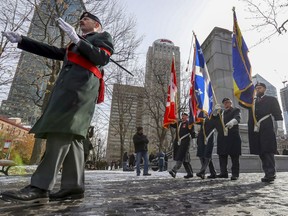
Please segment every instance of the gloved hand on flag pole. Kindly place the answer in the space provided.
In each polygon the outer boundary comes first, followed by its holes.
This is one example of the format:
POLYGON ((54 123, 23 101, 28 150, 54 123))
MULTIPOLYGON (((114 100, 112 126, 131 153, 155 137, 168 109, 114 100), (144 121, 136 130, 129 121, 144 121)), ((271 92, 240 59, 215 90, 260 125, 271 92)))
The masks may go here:
POLYGON ((80 40, 80 39, 77 34, 74 28, 75 27, 73 27, 62 19, 63 18, 59 18, 57 19, 59 27, 66 33, 73 43, 77 44, 80 40))
POLYGON ((216 116, 219 112, 221 109, 221 105, 220 104, 216 104, 214 107, 212 114, 214 116, 216 116))
POLYGON ((7 40, 11 42, 12 43, 20 43, 22 40, 22 38, 20 34, 16 32, 9 31, 5 32, 2 31, 2 35, 7 38, 7 40))

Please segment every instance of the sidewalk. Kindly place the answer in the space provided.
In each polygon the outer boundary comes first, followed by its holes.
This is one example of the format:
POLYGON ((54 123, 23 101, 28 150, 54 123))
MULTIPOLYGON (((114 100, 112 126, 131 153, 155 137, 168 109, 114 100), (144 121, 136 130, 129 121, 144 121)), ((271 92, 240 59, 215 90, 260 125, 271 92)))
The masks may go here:
MULTIPOLYGON (((0 199, 0 215, 19 215, 23 216, 30 215, 82 215, 132 216, 145 215, 149 216, 184 215, 203 215, 228 216, 232 215, 243 216, 265 216, 267 215, 280 216, 288 215, 288 172, 277 172, 277 178, 274 184, 266 184, 261 182, 262 173, 241 173, 238 181, 230 181, 230 179, 208 179, 202 180, 196 177, 189 179, 183 179, 184 173, 179 173, 175 179, 170 176, 168 172, 156 172, 150 171, 153 176, 136 176, 135 172, 109 171, 86 171, 86 190, 84 199, 76 201, 54 202, 44 205, 23 205, 4 202, 0 199)), ((30 176, 0 176, 0 191, 25 187, 29 182, 30 176)), ((55 190, 59 189, 59 182, 58 180, 55 190)))

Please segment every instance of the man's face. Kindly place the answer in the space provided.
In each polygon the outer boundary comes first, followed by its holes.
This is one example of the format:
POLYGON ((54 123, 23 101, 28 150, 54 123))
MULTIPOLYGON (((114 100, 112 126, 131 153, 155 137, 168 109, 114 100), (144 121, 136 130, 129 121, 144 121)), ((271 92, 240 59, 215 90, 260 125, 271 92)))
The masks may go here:
POLYGON ((187 115, 182 114, 181 118, 182 116, 182 120, 183 122, 187 121, 188 117, 187 115))
POLYGON ((80 28, 83 33, 87 33, 95 31, 95 28, 98 28, 100 24, 94 20, 88 17, 83 17, 80 21, 80 28))
POLYGON ((258 95, 263 95, 265 93, 266 89, 265 87, 261 86, 256 86, 255 88, 257 96, 258 95))
POLYGON ((223 106, 224 104, 224 109, 226 109, 226 110, 231 108, 232 104, 233 103, 229 100, 225 100, 227 101, 224 101, 223 106))

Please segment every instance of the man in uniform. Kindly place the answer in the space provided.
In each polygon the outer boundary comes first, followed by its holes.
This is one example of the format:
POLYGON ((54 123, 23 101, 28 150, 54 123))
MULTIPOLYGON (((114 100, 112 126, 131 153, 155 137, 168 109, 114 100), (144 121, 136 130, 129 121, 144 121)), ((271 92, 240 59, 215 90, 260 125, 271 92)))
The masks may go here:
POLYGON ((213 164, 212 159, 212 155, 214 144, 214 126, 215 128, 213 121, 211 120, 207 117, 201 122, 201 126, 197 137, 197 152, 196 156, 198 156, 200 160, 201 164, 201 166, 200 171, 195 175, 203 179, 205 178, 205 172, 208 166, 209 167, 210 175, 208 178, 216 178, 216 171, 213 164))
POLYGON ((45 203, 51 200, 79 199, 84 197, 84 164, 83 139, 85 139, 95 108, 95 103, 103 101, 103 78, 102 67, 108 63, 114 48, 112 38, 108 32, 102 32, 102 26, 99 18, 89 12, 84 12, 80 18, 80 28, 83 34, 83 37, 77 35, 74 28, 60 18, 57 20, 60 28, 68 35, 72 42, 68 48, 59 48, 45 44, 21 35, 15 32, 5 32, 1 33, 12 43, 18 43, 18 48, 51 59, 64 61, 63 65, 50 97, 49 101, 42 115, 30 131, 37 138, 47 139, 45 156, 32 176, 30 185, 18 191, 3 191, 2 198, 8 201, 24 203, 34 203, 36 202, 45 203), (57 176, 59 170, 62 165, 62 174, 60 191, 49 196, 49 192, 53 189, 57 176))
POLYGON ((248 135, 249 141, 250 153, 253 154, 259 155, 262 163, 262 168, 265 174, 265 176, 260 180, 263 182, 273 182, 276 177, 275 161, 274 154, 277 154, 277 147, 276 136, 274 130, 272 116, 279 126, 282 124, 283 119, 281 110, 278 102, 275 97, 265 95, 266 87, 267 86, 263 83, 260 82, 255 85, 256 95, 253 106, 251 108, 241 105, 249 110, 248 129, 248 135))
POLYGON ((176 163, 174 167, 169 172, 169 173, 174 179, 176 176, 177 171, 181 168, 182 163, 186 171, 187 175, 184 176, 184 178, 192 178, 193 176, 193 172, 192 167, 190 163, 190 156, 189 152, 190 142, 190 137, 195 138, 196 136, 193 125, 191 128, 189 128, 188 115, 186 112, 182 113, 182 121, 178 124, 172 124, 171 126, 177 129, 179 131, 178 132, 174 141, 174 145, 178 145, 177 152, 174 152, 175 158, 174 156, 174 160, 176 160, 176 163))
POLYGON ((216 120, 215 126, 218 132, 217 141, 217 153, 219 157, 220 173, 217 177, 220 178, 228 178, 228 172, 227 168, 228 162, 228 156, 230 156, 232 164, 231 170, 232 172, 231 180, 237 180, 239 177, 239 167, 240 169, 239 157, 241 154, 241 140, 239 132, 239 128, 238 124, 239 124, 241 118, 240 109, 232 106, 232 101, 228 98, 223 98, 222 103, 224 106, 224 111, 221 110, 216 117, 212 115, 214 120, 216 120))

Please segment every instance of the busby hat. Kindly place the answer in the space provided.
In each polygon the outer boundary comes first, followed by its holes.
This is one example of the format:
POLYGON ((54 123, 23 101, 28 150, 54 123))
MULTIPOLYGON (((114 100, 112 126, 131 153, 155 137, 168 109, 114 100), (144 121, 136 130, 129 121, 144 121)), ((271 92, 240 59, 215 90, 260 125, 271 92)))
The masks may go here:
POLYGON ((255 84, 255 89, 257 86, 261 86, 265 88, 266 90, 266 85, 264 83, 258 82, 255 84))
POLYGON ((84 17, 88 17, 96 21, 102 26, 102 25, 99 18, 98 17, 94 15, 89 12, 82 12, 84 13, 80 16, 80 20, 84 17))
POLYGON ((222 104, 227 101, 231 101, 231 99, 226 97, 224 99, 223 97, 222 104))

